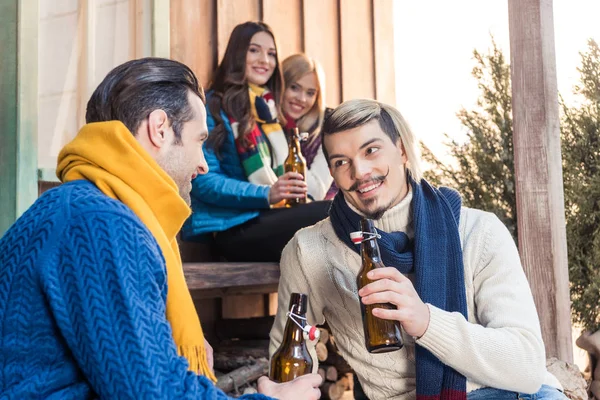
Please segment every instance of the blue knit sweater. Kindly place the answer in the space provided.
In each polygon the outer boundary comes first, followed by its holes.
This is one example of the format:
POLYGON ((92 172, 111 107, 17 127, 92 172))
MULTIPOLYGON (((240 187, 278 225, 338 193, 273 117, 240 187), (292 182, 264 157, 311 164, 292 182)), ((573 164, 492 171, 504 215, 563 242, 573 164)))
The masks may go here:
MULTIPOLYGON (((75 181, 46 192, 9 230, 0 241, 0 399, 86 399, 90 398, 129 399, 222 399, 229 398, 206 378, 187 371, 187 361, 178 355, 165 314, 167 288, 165 263, 158 245, 150 232, 128 207, 102 194, 91 182, 75 181)), ((244 398, 269 399, 262 395, 251 395, 244 398)))

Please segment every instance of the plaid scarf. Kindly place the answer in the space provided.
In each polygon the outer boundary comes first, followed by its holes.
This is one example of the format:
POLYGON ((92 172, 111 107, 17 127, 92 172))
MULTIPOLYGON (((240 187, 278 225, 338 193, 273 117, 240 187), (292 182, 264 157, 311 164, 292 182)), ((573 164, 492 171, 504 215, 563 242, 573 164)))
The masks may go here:
MULTIPOLYGON (((454 190, 442 187, 437 189, 424 180, 418 185, 411 177, 410 182, 413 191, 412 208, 413 206, 414 242, 410 241, 404 232, 393 232, 389 233, 378 230, 382 238, 378 240, 383 263, 388 266, 394 266, 403 274, 414 273, 416 280, 415 288, 423 302, 431 304, 441 309, 451 312, 459 312, 467 319, 467 310, 461 242, 458 230, 461 206, 461 196, 454 190)), ((416 368, 417 400, 466 400, 466 378, 450 367, 444 364, 428 350, 420 346, 416 346, 416 368)), ((360 216, 348 206, 340 191, 334 199, 330 211, 330 218, 337 236, 353 251, 359 252, 359 247, 350 240, 350 233, 360 229, 360 216)))
POLYGON ((278 121, 276 105, 272 93, 267 89, 249 83, 249 98, 251 105, 251 111, 255 122, 251 131, 245 135, 241 135, 238 131, 239 123, 234 119, 229 117, 234 136, 237 151, 249 182, 261 185, 273 185, 284 172, 283 165, 288 154, 288 146, 286 137, 281 126, 278 121))

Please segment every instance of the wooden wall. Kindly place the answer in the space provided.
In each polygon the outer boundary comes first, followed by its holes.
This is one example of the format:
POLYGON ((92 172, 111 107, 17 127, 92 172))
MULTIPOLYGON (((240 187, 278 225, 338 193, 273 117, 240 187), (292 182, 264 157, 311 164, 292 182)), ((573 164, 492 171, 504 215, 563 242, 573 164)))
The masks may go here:
POLYGON ((394 51, 393 44, 393 0, 354 0, 350 1, 322 0, 171 0, 170 29, 171 57, 187 64, 196 72, 202 84, 206 86, 210 80, 212 72, 223 55, 231 32, 237 24, 250 20, 260 20, 269 24, 275 33, 278 46, 280 61, 292 54, 303 51, 323 64, 326 77, 326 105, 335 106, 344 100, 359 97, 374 98, 395 105, 394 51))

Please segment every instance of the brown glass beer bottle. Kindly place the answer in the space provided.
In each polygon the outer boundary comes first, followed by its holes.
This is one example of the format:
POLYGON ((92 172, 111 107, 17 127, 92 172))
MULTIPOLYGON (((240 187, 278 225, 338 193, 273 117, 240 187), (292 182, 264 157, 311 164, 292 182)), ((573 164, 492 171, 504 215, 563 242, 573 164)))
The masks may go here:
MULTIPOLYGON (((403 345, 401 334, 400 325, 398 321, 385 320, 377 317, 372 314, 373 308, 392 309, 396 309, 396 307, 390 303, 365 305, 359 299, 361 307, 366 347, 370 353, 382 353, 389 352, 401 349, 403 345)), ((372 220, 364 218, 361 221, 361 228, 363 235, 361 246, 362 267, 358 275, 357 280, 358 290, 372 282, 371 280, 367 278, 367 273, 373 269, 385 267, 381 259, 379 247, 377 241, 377 232, 372 220)))
MULTIPOLYGON (((289 132, 288 143, 288 156, 285 161, 284 166, 284 172, 295 172, 301 174, 306 181, 306 169, 307 171, 306 161, 301 151, 301 147, 299 141, 300 137, 298 128, 294 128, 289 132)), ((287 199, 285 201, 285 207, 291 207, 306 203, 306 196, 301 198, 287 199)))
MULTIPOLYGON (((304 336, 304 330, 307 329, 306 315, 308 298, 306 294, 296 293, 292 293, 290 298, 288 319, 285 328, 282 342, 280 346, 271 358, 269 379, 281 383, 290 381, 302 375, 312 373, 313 361, 309 353, 304 336)), ((317 331, 313 326, 310 332, 317 331)))

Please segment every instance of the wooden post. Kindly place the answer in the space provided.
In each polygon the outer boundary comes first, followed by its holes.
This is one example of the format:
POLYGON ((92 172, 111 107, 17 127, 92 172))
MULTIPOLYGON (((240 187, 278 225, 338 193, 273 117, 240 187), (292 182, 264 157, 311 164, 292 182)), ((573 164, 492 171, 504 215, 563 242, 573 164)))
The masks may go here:
POLYGON ((170 57, 170 0, 153 0, 152 5, 152 42, 151 46, 152 50, 152 56, 168 58, 170 57))
POLYGON ((509 0, 509 19, 514 137, 516 193, 520 253, 524 268, 530 283, 540 319, 547 357, 553 356, 565 361, 573 362, 572 347, 568 268, 559 123, 559 114, 554 39, 552 0, 509 0))
POLYGON ((39 19, 38 0, 3 0, 0 4, 0 46, 4 58, 0 64, 0 238, 12 223, 37 199, 37 112, 38 83, 37 65, 38 53, 37 48, 39 19))

